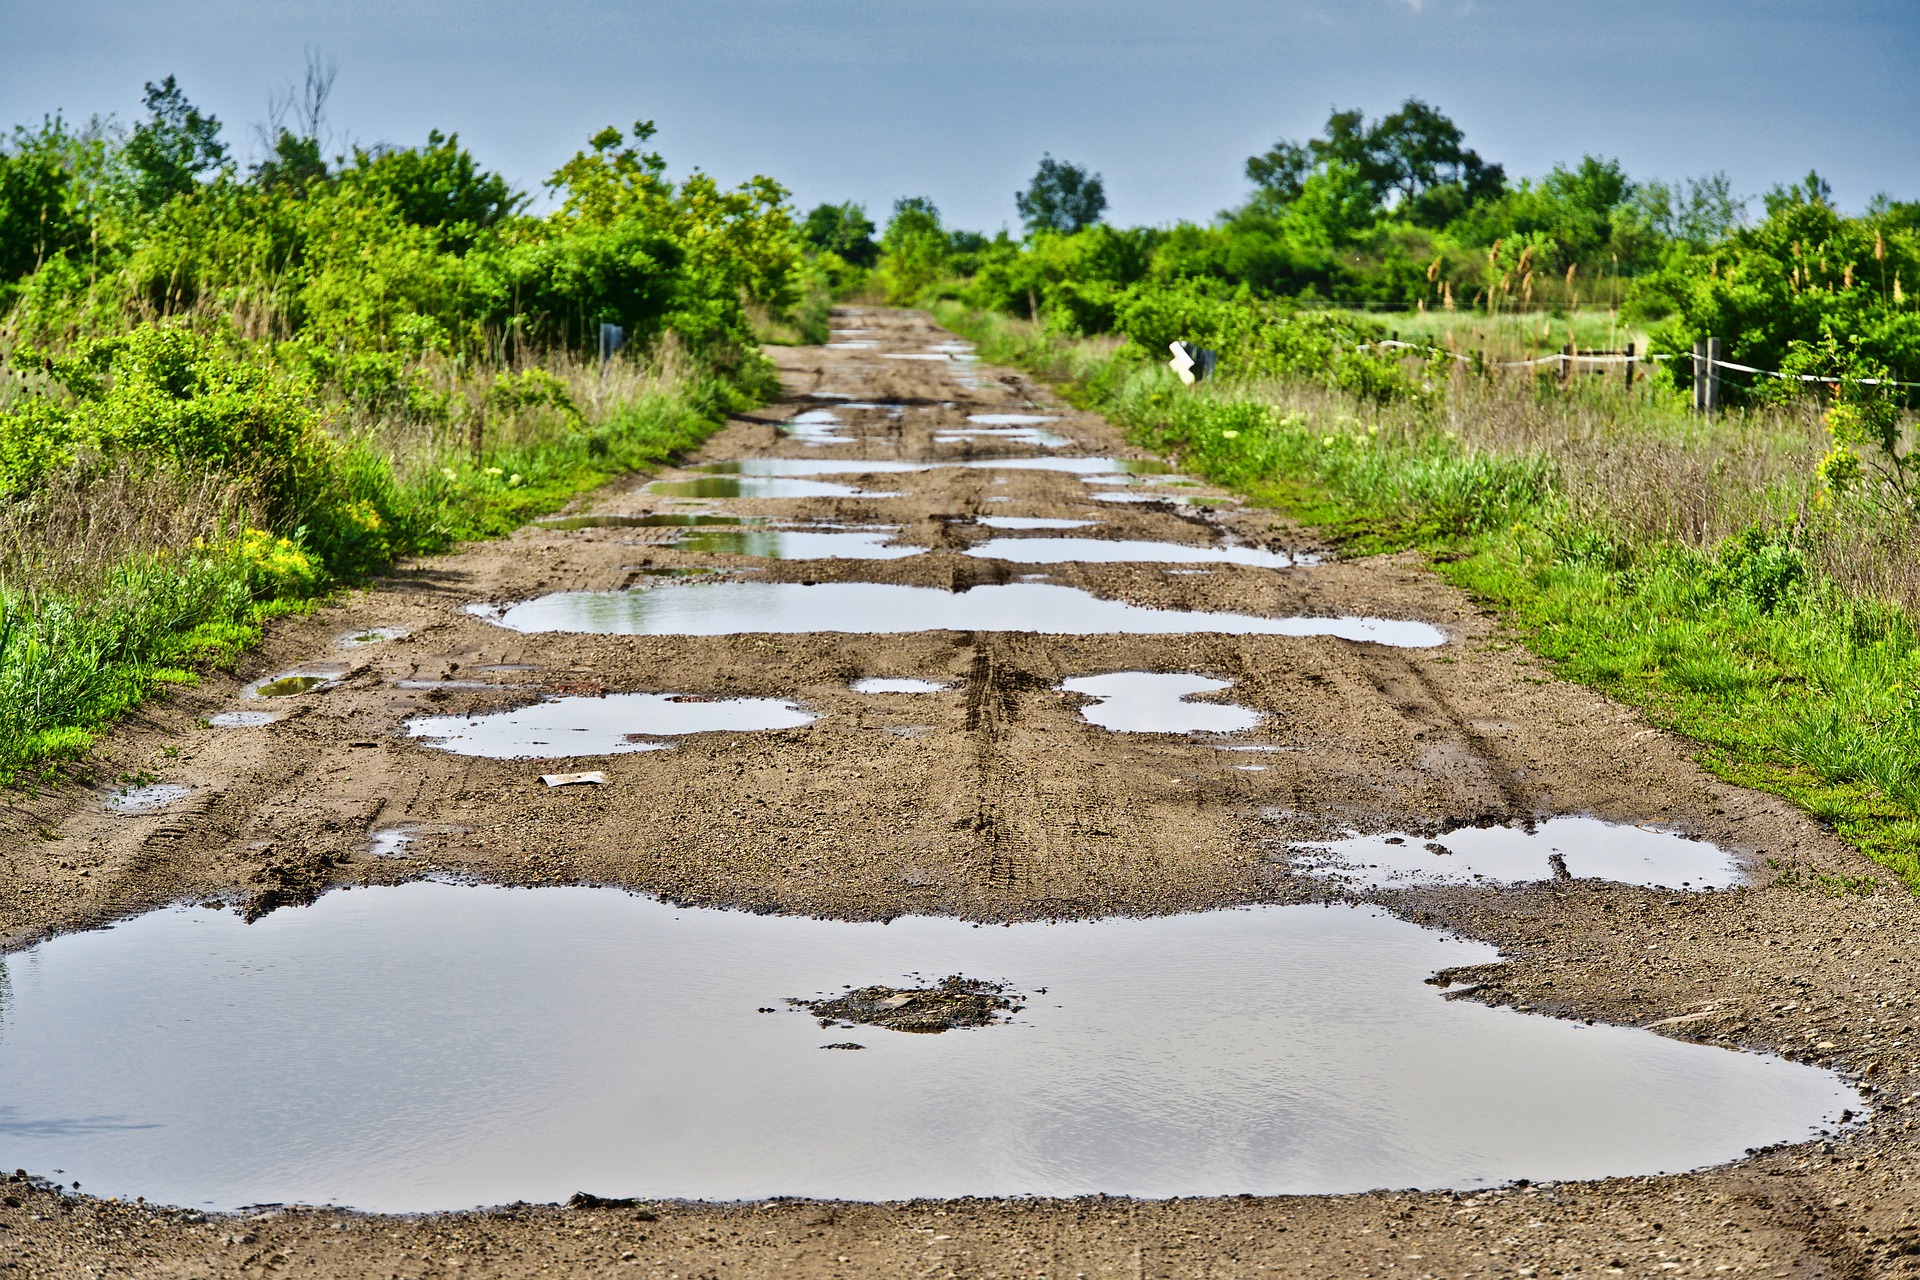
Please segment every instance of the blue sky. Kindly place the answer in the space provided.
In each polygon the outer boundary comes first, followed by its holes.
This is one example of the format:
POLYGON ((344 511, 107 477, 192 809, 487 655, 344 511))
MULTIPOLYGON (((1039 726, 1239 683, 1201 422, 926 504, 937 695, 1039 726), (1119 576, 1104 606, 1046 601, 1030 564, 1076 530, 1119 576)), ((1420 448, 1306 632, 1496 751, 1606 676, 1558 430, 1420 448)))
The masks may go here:
POLYGON ((174 72, 192 99, 217 113, 243 155, 270 93, 301 76, 304 49, 316 47, 340 67, 332 115, 340 141, 417 143, 429 128, 456 129, 482 160, 530 189, 599 125, 652 118, 673 171, 699 166, 730 182, 763 171, 788 184, 800 205, 855 198, 880 215, 899 194, 931 195, 951 224, 992 230, 1015 221, 1012 197, 1044 152, 1086 163, 1105 176, 1115 222, 1202 220, 1244 197, 1243 160, 1277 138, 1315 133, 1334 104, 1383 114, 1411 94, 1435 103, 1465 127, 1470 145, 1522 176, 1589 152, 1619 157, 1635 176, 1677 178, 1723 169, 1751 195, 1817 167, 1852 209, 1879 191, 1920 200, 1920 0, 1620 0, 1604 5, 1521 0, 1190 0, 705 0, 700 4, 551 0, 534 7, 495 0, 188 0, 0 1, 0 121, 37 120, 44 112, 137 114, 140 83, 174 72))

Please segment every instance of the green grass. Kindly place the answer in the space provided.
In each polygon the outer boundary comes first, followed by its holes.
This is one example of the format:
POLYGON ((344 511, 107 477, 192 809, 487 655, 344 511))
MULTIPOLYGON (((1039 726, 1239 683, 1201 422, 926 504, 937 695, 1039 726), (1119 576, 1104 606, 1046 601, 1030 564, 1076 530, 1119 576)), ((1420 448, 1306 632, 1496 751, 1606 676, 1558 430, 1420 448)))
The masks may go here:
POLYGON ((1920 624, 1897 607, 1848 595, 1819 576, 1787 527, 1756 528, 1707 550, 1626 534, 1600 512, 1575 510, 1560 493, 1553 458, 1471 449, 1416 416, 1365 425, 1358 414, 1288 412, 1258 390, 1229 384, 1193 391, 1111 343, 1082 343, 956 306, 941 306, 937 318, 975 341, 981 357, 1057 378, 1070 401, 1106 414, 1141 444, 1175 456, 1181 467, 1315 525, 1353 552, 1423 549, 1438 572, 1499 610, 1517 635, 1558 673, 1641 709, 1651 721, 1695 740, 1702 765, 1729 782, 1784 796, 1920 891, 1920 624))

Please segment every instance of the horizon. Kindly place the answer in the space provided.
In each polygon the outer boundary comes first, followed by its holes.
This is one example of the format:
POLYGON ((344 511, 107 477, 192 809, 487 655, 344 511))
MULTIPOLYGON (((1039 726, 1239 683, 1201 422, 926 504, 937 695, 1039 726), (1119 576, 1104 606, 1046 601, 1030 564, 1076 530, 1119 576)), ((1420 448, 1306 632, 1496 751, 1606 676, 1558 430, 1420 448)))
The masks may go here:
POLYGON ((1590 154, 1619 159, 1632 179, 1677 181, 1724 170, 1749 200, 1817 169, 1843 209, 1858 211, 1876 194, 1920 199, 1920 148, 1895 154, 1870 123, 1910 115, 1920 94, 1903 70, 1920 50, 1920 18, 1889 0, 1851 0, 1810 14, 1795 5, 1702 0, 1680 7, 1643 1, 1544 18, 1523 0, 1362 0, 1340 7, 1219 0, 1169 16, 1139 0, 890 4, 883 0, 825 0, 802 13, 759 0, 724 0, 696 11, 643 2, 597 15, 578 2, 528 15, 491 0, 457 9, 441 0, 392 12, 363 2, 325 8, 309 0, 257 9, 204 0, 161 12, 111 0, 95 6, 11 16, 22 35, 0 53, 0 108, 8 124, 35 125, 43 116, 139 118, 141 85, 174 74, 190 100, 219 117, 235 158, 245 162, 270 96, 301 78, 307 49, 338 65, 329 154, 356 145, 418 146, 437 127, 541 204, 544 179, 600 127, 652 119, 673 177, 701 168, 729 186, 761 172, 787 186, 797 209, 855 200, 880 224, 899 196, 929 196, 951 227, 1018 230, 1012 195, 1029 181, 1043 152, 1103 175, 1115 225, 1205 224, 1250 193, 1242 164, 1277 140, 1317 134, 1332 107, 1358 107, 1375 118, 1418 96, 1454 118, 1471 146, 1518 181, 1590 154), (1799 63, 1845 47, 1849 75, 1802 71, 1799 63))

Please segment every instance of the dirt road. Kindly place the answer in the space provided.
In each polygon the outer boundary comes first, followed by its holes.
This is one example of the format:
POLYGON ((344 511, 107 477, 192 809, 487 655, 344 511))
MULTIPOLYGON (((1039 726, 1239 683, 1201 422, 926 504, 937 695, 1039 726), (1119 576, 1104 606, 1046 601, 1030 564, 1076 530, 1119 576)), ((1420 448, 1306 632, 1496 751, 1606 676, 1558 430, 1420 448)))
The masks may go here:
MULTIPOLYGON (((328 887, 449 873, 509 884, 623 885, 685 903, 866 920, 928 912, 988 921, 1167 913, 1249 903, 1317 901, 1342 891, 1297 872, 1290 848, 1350 830, 1432 836, 1456 827, 1576 814, 1673 827, 1739 853, 1752 886, 1700 895, 1573 878, 1513 888, 1398 888, 1370 894, 1399 915, 1500 946, 1471 998, 1831 1065, 1867 1086, 1872 1115, 1830 1143, 1774 1150, 1708 1172, 1482 1192, 1229 1199, 538 1207, 403 1220, 310 1210, 211 1218, 57 1194, 29 1177, 0 1186, 0 1267, 31 1275, 528 1275, 532 1274, 1046 1276, 1617 1274, 1718 1272, 1845 1277, 1920 1274, 1920 1180, 1912 1119, 1920 1089, 1916 908, 1908 892, 1787 804, 1717 782, 1692 762, 1693 748, 1584 688, 1555 681, 1471 602, 1406 557, 1316 562, 1312 533, 1221 493, 1146 469, 1108 485, 1066 469, 950 467, 814 476, 854 496, 725 496, 738 472, 670 473, 667 493, 638 478, 578 504, 580 512, 741 517, 836 528, 898 527, 896 559, 773 559, 669 525, 544 528, 404 567, 376 588, 277 627, 245 669, 152 704, 106 742, 95 789, 16 801, 7 811, 0 940, 10 947, 182 899, 218 900, 255 914, 307 901, 328 887), (743 583, 882 583, 958 591, 1039 581, 1158 610, 1428 622, 1446 633, 1440 646, 1398 647, 1309 634, 1064 635, 974 628, 891 633, 581 634, 500 626, 496 610, 538 597, 673 582, 676 568, 743 583), (494 759, 430 749, 406 735, 410 718, 498 711, 554 694, 647 693, 798 700, 818 716, 802 729, 687 736, 672 750, 541 760, 494 759), (1114 671, 1191 672, 1232 683, 1223 700, 1263 715, 1258 761, 1201 735, 1117 734, 1090 727, 1063 680, 1114 671), (980 520, 1095 522, 1044 534, 1297 553, 1303 565, 1037 562, 967 554, 1001 533, 980 520), (109 811, 117 777, 189 787, 186 797, 143 815, 109 811), (283 700, 245 700, 244 684, 290 670, 328 676, 322 688, 283 700), (871 676, 939 681, 944 692, 871 696, 849 687, 871 676), (542 773, 602 769, 606 784, 548 788, 542 773), (211 728, 223 712, 285 712, 262 728, 211 728), (405 833, 405 857, 369 844, 373 832, 405 833), (377 627, 405 634, 344 648, 377 627)), ((913 312, 840 311, 841 345, 777 351, 789 400, 732 422, 691 463, 846 460, 1139 457, 1106 422, 1068 409, 1022 376, 949 359, 951 338, 913 312), (828 408, 812 444, 779 424, 828 408), (1049 417, 1044 424, 969 421, 975 415, 1049 417)))

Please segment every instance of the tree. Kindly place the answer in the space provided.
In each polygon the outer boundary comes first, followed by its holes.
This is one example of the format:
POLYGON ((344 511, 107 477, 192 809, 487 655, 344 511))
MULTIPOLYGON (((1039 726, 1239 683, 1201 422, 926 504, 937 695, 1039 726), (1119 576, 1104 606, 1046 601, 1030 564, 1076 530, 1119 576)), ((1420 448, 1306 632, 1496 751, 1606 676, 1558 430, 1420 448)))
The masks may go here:
POLYGON ((405 222, 439 231, 443 243, 461 253, 470 248, 478 233, 503 221, 526 200, 501 175, 481 169, 470 153, 459 147, 457 134, 445 135, 433 129, 424 148, 356 149, 350 180, 363 188, 391 198, 405 222))
POLYGON ((257 127, 269 156, 254 166, 250 174, 257 185, 268 189, 283 187, 303 193, 309 185, 326 179, 327 167, 322 153, 326 105, 332 91, 338 68, 312 52, 308 53, 304 87, 298 92, 290 86, 284 95, 270 98, 268 124, 257 127))
POLYGON ((894 210, 882 239, 879 275, 888 300, 899 304, 911 301, 922 288, 938 279, 946 268, 951 252, 951 244, 934 203, 927 197, 906 197, 895 201, 894 210))
POLYGON ((148 81, 143 99, 150 118, 135 126, 122 154, 132 174, 132 193, 138 205, 153 210, 168 200, 192 190, 201 174, 225 164, 229 150, 219 138, 221 124, 212 114, 203 114, 188 101, 171 74, 158 85, 148 81))
POLYGON ((879 247, 872 237, 876 229, 860 203, 849 202, 842 204, 821 203, 808 214, 801 228, 802 239, 816 251, 831 252, 854 266, 871 267, 878 258, 879 247))
POLYGON ((89 230, 77 207, 81 200, 74 181, 74 155, 84 143, 58 116, 46 118, 38 132, 17 125, 10 139, 0 140, 0 287, 34 271, 54 256, 85 243, 89 230))
POLYGON ((1465 147, 1463 131, 1438 109, 1411 97, 1397 111, 1369 125, 1360 109, 1331 111, 1323 136, 1301 144, 1283 138, 1264 154, 1248 158, 1245 172, 1260 190, 1255 200, 1269 206, 1285 206, 1300 197, 1311 174, 1339 164, 1350 170, 1371 188, 1375 204, 1391 204, 1410 220, 1423 225, 1442 225, 1476 202, 1499 194, 1504 188, 1504 170, 1465 147))
POLYGON ((1078 164, 1053 160, 1050 155, 1044 155, 1027 191, 1014 195, 1018 213, 1030 234, 1045 231, 1072 233, 1098 222, 1107 205, 1102 178, 1078 164))

